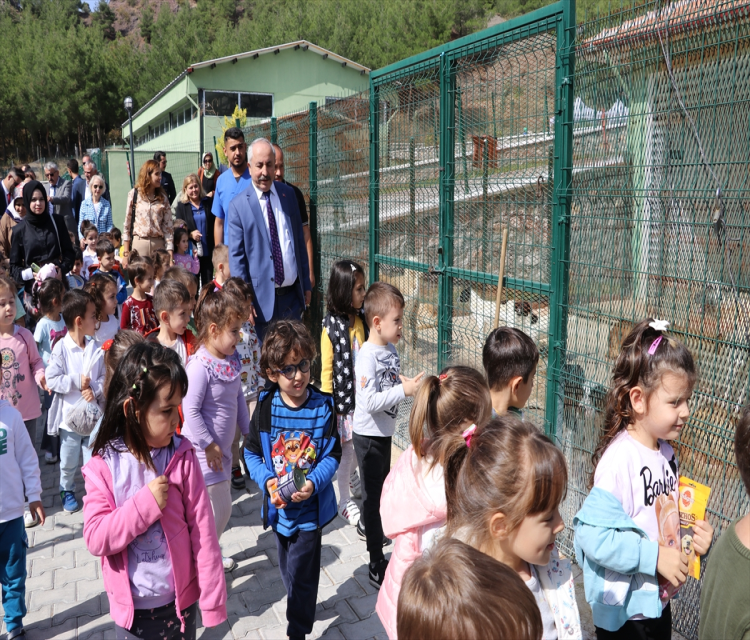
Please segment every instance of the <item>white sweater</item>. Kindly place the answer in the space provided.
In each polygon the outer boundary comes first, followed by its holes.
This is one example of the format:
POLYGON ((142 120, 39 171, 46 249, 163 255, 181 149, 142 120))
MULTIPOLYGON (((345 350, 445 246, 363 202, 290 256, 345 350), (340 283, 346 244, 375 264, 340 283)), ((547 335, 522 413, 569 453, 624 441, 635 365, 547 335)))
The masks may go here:
POLYGON ((42 490, 38 457, 25 426, 21 415, 7 400, 0 400, 0 488, 0 523, 5 523, 24 515, 24 494, 30 502, 40 501, 42 490))

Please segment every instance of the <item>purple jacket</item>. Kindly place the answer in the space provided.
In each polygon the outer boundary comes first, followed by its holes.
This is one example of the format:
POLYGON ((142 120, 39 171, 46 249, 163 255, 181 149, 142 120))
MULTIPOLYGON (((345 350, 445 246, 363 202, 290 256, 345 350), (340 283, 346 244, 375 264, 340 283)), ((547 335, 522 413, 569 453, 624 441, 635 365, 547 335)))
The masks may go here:
POLYGON ((128 568, 128 545, 160 517, 169 548, 175 583, 175 607, 181 620, 181 611, 199 600, 204 625, 212 628, 227 619, 225 579, 211 505, 202 475, 198 473, 198 464, 193 445, 184 437, 165 471, 169 483, 167 503, 164 512, 160 510, 149 488, 145 486, 122 506, 116 508, 112 485, 112 476, 106 462, 96 454, 82 470, 87 492, 84 498, 84 539, 90 554, 101 557, 103 578, 110 605, 110 614, 117 625, 129 630, 133 623, 134 611, 128 568))
POLYGON ((189 360, 186 369, 188 377, 188 391, 182 402, 184 421, 181 433, 191 441, 197 450, 197 455, 207 486, 230 480, 231 466, 231 446, 238 424, 243 435, 247 435, 249 431, 249 415, 241 384, 242 365, 237 351, 231 356, 225 359, 214 358, 203 345, 189 360), (205 450, 211 443, 216 443, 222 451, 223 471, 212 471, 206 463, 205 450))

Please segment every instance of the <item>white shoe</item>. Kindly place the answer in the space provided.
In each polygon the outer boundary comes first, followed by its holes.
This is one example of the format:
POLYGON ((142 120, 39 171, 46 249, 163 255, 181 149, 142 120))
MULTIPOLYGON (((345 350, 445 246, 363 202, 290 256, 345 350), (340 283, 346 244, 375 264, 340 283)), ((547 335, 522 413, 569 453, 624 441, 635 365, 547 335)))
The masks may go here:
POLYGON ((230 572, 234 570, 237 566, 237 564, 233 558, 229 557, 222 557, 222 561, 223 567, 225 572, 230 572))
POLYGON ((360 520, 360 510, 356 503, 351 499, 338 510, 338 515, 345 520, 352 526, 357 526, 360 520))
POLYGON ((40 521, 37 515, 33 514, 29 511, 24 511, 24 524, 25 528, 32 528, 39 525, 40 521))
POLYGON ((356 469, 350 474, 350 493, 352 498, 357 499, 361 499, 361 484, 359 476, 356 469))

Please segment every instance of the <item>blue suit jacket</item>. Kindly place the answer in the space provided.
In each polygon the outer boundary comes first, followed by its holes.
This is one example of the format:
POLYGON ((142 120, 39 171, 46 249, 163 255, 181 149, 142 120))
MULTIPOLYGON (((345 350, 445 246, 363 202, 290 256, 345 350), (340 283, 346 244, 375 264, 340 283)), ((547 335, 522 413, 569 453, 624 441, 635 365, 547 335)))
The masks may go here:
MULTIPOLYGON (((252 284, 256 305, 257 321, 263 323, 270 322, 273 318, 275 296, 274 270, 270 242, 264 216, 253 184, 231 201, 225 222, 227 226, 227 242, 231 275, 239 277, 252 284)), ((311 290, 309 275, 309 264, 301 220, 295 193, 292 188, 279 182, 273 182, 293 236, 293 243, 297 268, 297 290, 302 308, 304 308, 304 292, 311 290)))
POLYGON ((71 188, 71 198, 76 224, 80 229, 80 207, 85 198, 86 181, 79 176, 73 180, 71 188))

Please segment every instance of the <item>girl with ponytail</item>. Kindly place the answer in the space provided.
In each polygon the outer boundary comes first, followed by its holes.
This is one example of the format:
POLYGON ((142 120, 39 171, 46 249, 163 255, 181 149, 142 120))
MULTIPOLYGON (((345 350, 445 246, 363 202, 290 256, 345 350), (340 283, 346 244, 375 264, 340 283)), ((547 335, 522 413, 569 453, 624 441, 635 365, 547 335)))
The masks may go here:
POLYGON ((376 609, 389 638, 397 638, 396 620, 398 596, 405 572, 418 557, 435 542, 446 523, 446 502, 443 467, 458 441, 463 443, 462 432, 476 424, 483 424, 490 418, 492 410, 489 388, 483 376, 475 370, 465 366, 453 366, 443 370, 440 375, 425 378, 416 393, 410 417, 409 428, 411 446, 402 454, 385 481, 381 501, 381 517, 385 536, 394 539, 395 545, 378 598, 376 609))

